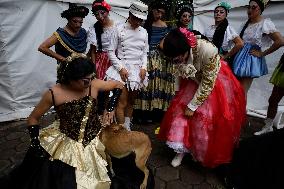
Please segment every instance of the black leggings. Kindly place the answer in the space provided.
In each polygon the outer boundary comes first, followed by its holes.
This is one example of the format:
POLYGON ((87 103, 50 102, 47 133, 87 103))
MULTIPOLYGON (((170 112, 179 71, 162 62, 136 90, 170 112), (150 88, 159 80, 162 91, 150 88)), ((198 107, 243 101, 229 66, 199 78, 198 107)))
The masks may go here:
POLYGON ((269 103, 267 115, 267 119, 268 118, 274 119, 276 115, 277 111, 278 105, 280 101, 284 95, 284 88, 280 87, 274 85, 271 95, 268 101, 269 103))

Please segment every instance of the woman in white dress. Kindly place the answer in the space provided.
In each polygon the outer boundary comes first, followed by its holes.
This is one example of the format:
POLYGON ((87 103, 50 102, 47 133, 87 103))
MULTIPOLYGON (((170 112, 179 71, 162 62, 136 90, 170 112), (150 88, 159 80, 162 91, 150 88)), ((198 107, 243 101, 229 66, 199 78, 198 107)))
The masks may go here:
POLYGON ((214 25, 209 26, 205 32, 205 36, 218 48, 219 52, 219 53, 223 59, 227 60, 228 63, 230 63, 231 59, 243 46, 243 42, 233 27, 228 23, 227 16, 231 7, 228 3, 224 2, 220 2, 217 6, 214 11, 214 15, 215 23, 214 25))

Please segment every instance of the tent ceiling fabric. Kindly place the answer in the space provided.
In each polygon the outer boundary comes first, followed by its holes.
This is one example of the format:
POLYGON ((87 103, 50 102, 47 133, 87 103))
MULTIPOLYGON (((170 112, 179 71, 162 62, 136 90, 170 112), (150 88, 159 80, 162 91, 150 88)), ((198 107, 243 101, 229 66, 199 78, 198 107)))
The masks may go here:
MULTIPOLYGON (((133 0, 132 1, 128 0, 106 0, 106 2, 110 4, 112 6, 123 7, 127 8, 131 5, 130 4, 133 0)), ((93 2, 93 0, 57 0, 55 1, 66 2, 72 3, 85 4, 92 4, 93 2)))
MULTIPOLYGON (((248 5, 249 1, 250 0, 194 0, 193 3, 195 9, 194 11, 198 14, 199 14, 198 12, 213 10, 218 4, 219 3, 223 1, 228 2, 231 4, 232 8, 240 7, 243 6, 248 5)), ((272 2, 284 2, 284 0, 269 0, 272 2)))

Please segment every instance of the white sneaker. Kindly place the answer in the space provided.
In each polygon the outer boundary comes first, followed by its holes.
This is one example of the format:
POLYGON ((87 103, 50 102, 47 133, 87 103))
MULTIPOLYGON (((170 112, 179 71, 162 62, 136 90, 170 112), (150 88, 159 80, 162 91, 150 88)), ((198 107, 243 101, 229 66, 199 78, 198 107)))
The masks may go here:
POLYGON ((273 119, 268 118, 263 122, 265 122, 265 126, 262 128, 263 129, 259 131, 254 133, 254 135, 258 136, 259 135, 266 134, 264 133, 272 132, 273 130, 273 119))
POLYGON ((185 154, 183 153, 177 153, 173 159, 171 163, 172 166, 175 167, 179 167, 177 166, 181 165, 182 160, 185 154))
POLYGON ((258 136, 259 135, 266 134, 264 133, 272 132, 273 131, 273 127, 271 126, 266 127, 266 126, 262 128, 263 129, 259 131, 254 133, 254 135, 258 136))

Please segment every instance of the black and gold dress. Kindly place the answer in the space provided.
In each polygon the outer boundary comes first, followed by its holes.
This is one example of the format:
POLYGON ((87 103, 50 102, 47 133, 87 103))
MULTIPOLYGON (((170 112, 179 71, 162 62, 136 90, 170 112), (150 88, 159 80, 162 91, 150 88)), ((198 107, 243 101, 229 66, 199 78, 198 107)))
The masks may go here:
POLYGON ((77 100, 70 101, 55 107, 59 119, 56 120, 53 124, 46 128, 41 130, 39 137, 40 142, 42 147, 49 153, 51 157, 50 159, 54 159, 59 160, 75 168, 77 188, 109 188, 110 180, 107 174, 107 168, 106 170, 107 163, 105 160, 104 145, 99 141, 98 134, 102 126, 97 115, 96 102, 94 98, 90 95, 77 100))
MULTIPOLYGON (((55 108, 58 118, 49 126, 41 130, 39 136, 40 143, 47 155, 44 157, 36 157, 30 148, 18 172, 15 179, 18 180, 20 174, 21 181, 17 182, 17 188, 32 189, 109 189, 111 184, 110 179, 107 173, 107 163, 105 160, 104 146, 99 139, 99 133, 102 127, 101 123, 98 118, 96 100, 90 94, 78 100, 73 100, 57 106, 55 108)), ((53 92, 51 91, 54 103, 53 92)))

